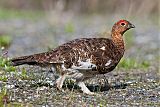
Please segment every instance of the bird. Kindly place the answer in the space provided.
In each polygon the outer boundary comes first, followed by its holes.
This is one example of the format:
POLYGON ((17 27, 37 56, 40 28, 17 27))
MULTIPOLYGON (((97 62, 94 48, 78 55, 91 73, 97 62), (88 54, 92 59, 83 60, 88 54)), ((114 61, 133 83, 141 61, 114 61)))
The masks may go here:
POLYGON ((114 70, 117 65, 120 61, 124 54, 125 50, 125 46, 123 38, 123 34, 128 30, 135 27, 133 24, 128 21, 124 19, 121 19, 113 25, 110 36, 110 38, 105 37, 81 38, 75 39, 65 43, 47 52, 40 53, 31 55, 25 56, 16 57, 11 59, 11 62, 13 66, 17 66, 25 64, 29 65, 33 65, 43 67, 50 67, 54 69, 59 74, 59 78, 56 81, 56 86, 59 90, 63 90, 62 88, 64 80, 67 78, 73 78, 77 84, 81 89, 83 93, 90 95, 91 95, 95 94, 89 90, 85 84, 85 80, 95 77, 96 75, 105 74, 114 70))

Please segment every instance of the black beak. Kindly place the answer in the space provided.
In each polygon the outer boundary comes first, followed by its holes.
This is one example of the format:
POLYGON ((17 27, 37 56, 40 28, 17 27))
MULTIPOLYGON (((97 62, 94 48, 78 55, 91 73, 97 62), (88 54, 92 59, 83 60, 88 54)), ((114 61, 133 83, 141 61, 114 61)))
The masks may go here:
POLYGON ((129 23, 128 26, 128 28, 135 28, 135 26, 133 24, 129 23))

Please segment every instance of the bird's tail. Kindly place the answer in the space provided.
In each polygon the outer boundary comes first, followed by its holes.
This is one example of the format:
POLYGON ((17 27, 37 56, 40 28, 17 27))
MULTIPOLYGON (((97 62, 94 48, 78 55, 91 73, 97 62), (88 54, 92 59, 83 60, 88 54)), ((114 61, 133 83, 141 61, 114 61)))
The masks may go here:
POLYGON ((64 62, 58 61, 57 60, 57 59, 53 53, 52 51, 50 52, 40 53, 26 56, 18 57, 14 58, 10 60, 12 65, 15 66, 26 64, 29 65, 35 65, 43 67, 47 66, 51 64, 51 65, 56 63, 57 64, 61 64, 64 62))
POLYGON ((12 65, 15 66, 26 64, 31 65, 35 65, 37 63, 34 59, 34 56, 32 55, 28 56, 17 57, 10 60, 12 65))

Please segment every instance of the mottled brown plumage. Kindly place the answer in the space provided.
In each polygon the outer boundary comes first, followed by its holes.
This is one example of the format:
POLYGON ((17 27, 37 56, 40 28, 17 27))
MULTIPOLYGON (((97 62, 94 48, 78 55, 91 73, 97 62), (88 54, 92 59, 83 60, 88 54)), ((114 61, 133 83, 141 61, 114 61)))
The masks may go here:
POLYGON ((83 81, 94 76, 98 74, 104 74, 109 72, 113 70, 119 62, 120 60, 123 56, 125 49, 124 47, 123 36, 124 33, 131 28, 135 28, 133 27, 135 26, 128 21, 124 20, 121 20, 114 24, 111 34, 111 39, 105 38, 86 38, 76 39, 62 45, 48 52, 44 53, 37 54, 15 58, 11 60, 14 66, 25 64, 31 65, 35 65, 43 67, 50 66, 50 67, 54 67, 59 74, 60 74, 60 78, 57 81, 57 86, 60 90, 66 77, 71 77, 75 79, 78 84, 81 88, 83 92, 88 94, 92 94, 84 84, 83 81))

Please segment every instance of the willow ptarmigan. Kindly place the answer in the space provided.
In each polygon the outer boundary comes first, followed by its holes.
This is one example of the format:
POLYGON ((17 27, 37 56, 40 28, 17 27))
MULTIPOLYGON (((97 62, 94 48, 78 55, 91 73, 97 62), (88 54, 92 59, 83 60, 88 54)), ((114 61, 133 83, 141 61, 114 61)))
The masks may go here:
POLYGON ((12 64, 15 66, 22 65, 22 64, 35 65, 43 67, 53 67, 56 71, 60 75, 56 82, 57 88, 62 90, 62 86, 64 81, 66 77, 69 77, 75 79, 78 85, 84 93, 89 94, 93 94, 93 92, 89 92, 91 91, 85 86, 84 81, 95 76, 95 75, 108 73, 109 72, 113 70, 119 62, 121 58, 122 58, 125 50, 124 46, 123 35, 125 32, 131 28, 132 28, 136 27, 128 21, 126 20, 121 20, 114 24, 114 25, 111 32, 111 38, 82 38, 73 40, 67 43, 65 43, 52 50, 48 52, 42 53, 26 56, 19 57, 11 59, 12 64))

